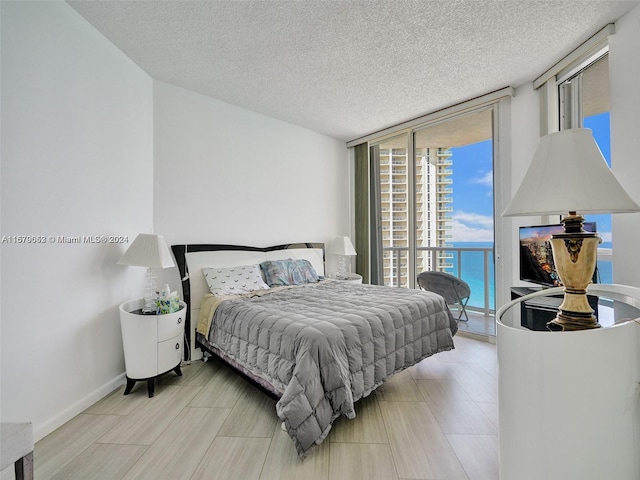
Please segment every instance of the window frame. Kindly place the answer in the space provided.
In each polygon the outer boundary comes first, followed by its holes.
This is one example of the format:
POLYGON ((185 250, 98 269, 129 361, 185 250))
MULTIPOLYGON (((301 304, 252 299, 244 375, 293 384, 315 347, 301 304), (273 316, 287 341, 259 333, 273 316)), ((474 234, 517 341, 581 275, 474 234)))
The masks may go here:
MULTIPOLYGON (((615 24, 608 24, 579 47, 562 59, 533 82, 534 88, 539 91, 540 107, 540 136, 560 131, 566 128, 582 128, 583 124, 582 99, 582 81, 580 77, 585 70, 608 54, 610 37, 615 33, 615 24), (568 99, 564 99, 560 91, 563 84, 577 77, 577 88, 571 88, 571 108, 567 107, 568 99), (579 97, 579 104, 577 110, 574 105, 579 97)), ((598 248, 598 261, 613 261, 613 244, 611 248, 598 248)), ((560 216, 553 215, 541 218, 544 223, 556 223, 560 222, 560 216)))

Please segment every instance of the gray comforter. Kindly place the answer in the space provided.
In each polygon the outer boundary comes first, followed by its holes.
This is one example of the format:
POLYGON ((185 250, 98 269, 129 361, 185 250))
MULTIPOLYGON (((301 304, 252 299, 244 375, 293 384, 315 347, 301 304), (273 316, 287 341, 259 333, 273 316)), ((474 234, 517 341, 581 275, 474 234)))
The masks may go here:
POLYGON ((283 394, 276 407, 277 413, 295 443, 298 454, 304 457, 313 445, 321 442, 330 431, 333 420, 342 414, 351 419, 355 417, 354 402, 368 395, 391 375, 406 368, 435 353, 454 348, 453 339, 457 326, 444 300, 436 294, 419 290, 328 281, 300 287, 280 289, 258 297, 223 301, 215 311, 209 337, 211 343, 258 376, 267 380, 283 394))

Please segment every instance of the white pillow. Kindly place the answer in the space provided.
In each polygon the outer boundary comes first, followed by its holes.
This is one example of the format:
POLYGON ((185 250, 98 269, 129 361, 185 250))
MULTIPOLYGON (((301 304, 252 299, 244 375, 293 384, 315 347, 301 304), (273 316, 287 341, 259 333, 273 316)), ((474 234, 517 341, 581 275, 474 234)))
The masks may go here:
POLYGON ((228 268, 205 267, 201 269, 212 294, 217 295, 240 294, 258 290, 270 289, 261 276, 261 270, 259 265, 247 265, 228 268))

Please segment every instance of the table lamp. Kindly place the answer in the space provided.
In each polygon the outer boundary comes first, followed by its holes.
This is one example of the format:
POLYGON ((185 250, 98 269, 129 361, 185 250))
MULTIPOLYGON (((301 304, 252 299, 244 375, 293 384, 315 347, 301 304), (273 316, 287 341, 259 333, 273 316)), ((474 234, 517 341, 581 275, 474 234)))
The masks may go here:
POLYGON ((595 270, 597 259, 597 249, 601 240, 597 233, 585 232, 582 227, 583 219, 582 214, 639 212, 640 207, 624 190, 609 168, 589 129, 576 128, 550 134, 540 138, 537 148, 529 168, 518 190, 502 215, 507 216, 546 215, 559 214, 564 216, 561 221, 564 227, 563 233, 552 235, 551 240, 554 262, 564 289, 564 297, 557 316, 546 325, 551 330, 566 331, 599 328, 599 324, 588 302, 586 290, 595 270))
POLYGON ((155 277, 151 268, 167 268, 175 266, 171 253, 162 235, 150 234, 139 234, 131 245, 117 263, 123 265, 138 266, 147 267, 145 278, 145 285, 143 313, 156 313, 156 305, 157 289, 155 277))
POLYGON ((341 236, 335 238, 331 244, 329 249, 329 253, 334 254, 338 256, 338 266, 337 277, 339 278, 347 273, 347 265, 348 257, 357 255, 357 254, 353 245, 348 236, 341 236))

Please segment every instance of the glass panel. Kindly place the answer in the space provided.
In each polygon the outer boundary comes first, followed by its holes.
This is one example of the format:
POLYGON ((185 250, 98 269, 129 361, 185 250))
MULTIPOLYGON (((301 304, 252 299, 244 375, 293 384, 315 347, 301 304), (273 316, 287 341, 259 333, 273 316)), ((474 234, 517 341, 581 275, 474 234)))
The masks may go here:
POLYGON ((385 141, 377 145, 379 172, 380 198, 380 224, 383 254, 383 284, 389 286, 399 286, 406 287, 410 285, 408 272, 409 244, 409 208, 410 202, 409 181, 410 175, 408 161, 408 135, 406 134, 385 141))
POLYGON ((415 147, 416 273, 428 270, 444 271, 463 279, 471 286, 471 296, 467 308, 467 312, 476 312, 476 322, 461 323, 459 327, 479 333, 495 334, 492 314, 495 308, 494 297, 493 253, 493 165, 492 110, 485 110, 443 122, 415 132, 414 141, 415 147))
MULTIPOLYGON (((582 86, 582 112, 583 116, 582 123, 584 127, 592 130, 595 139, 607 162, 611 167, 610 136, 610 117, 608 59, 608 55, 605 55, 571 78, 567 82, 575 81, 576 77, 581 76, 582 86)), ((598 215, 585 215, 585 220, 596 222, 597 230, 603 241, 599 248, 598 271, 598 282, 603 283, 613 283, 611 252, 613 247, 612 228, 612 214, 600 214, 598 215)))
POLYGON ((415 287, 417 273, 429 270, 444 271, 463 279, 471 287, 471 296, 466 309, 470 319, 459 323, 459 328, 476 333, 495 335, 495 320, 493 238, 493 144, 492 129, 493 109, 487 108, 442 122, 405 134, 370 144, 370 152, 377 190, 374 203, 377 207, 374 217, 378 226, 373 233, 380 234, 382 266, 380 283, 388 286, 415 287))
MULTIPOLYGON (((608 55, 606 55, 585 69, 583 73, 583 127, 592 129, 593 135, 609 166, 611 166, 610 133, 609 74, 608 55)), ((603 241, 599 250, 605 249, 610 252, 613 247, 612 228, 612 214, 601 214, 599 215, 586 215, 586 220, 596 222, 598 232, 603 241)), ((598 274, 600 283, 613 283, 613 277, 611 256, 609 255, 607 260, 598 258, 598 274)))

